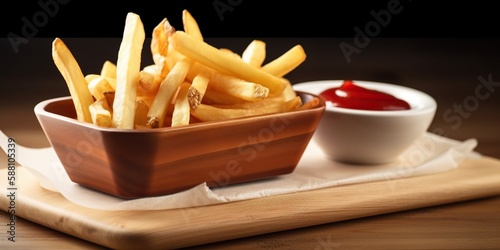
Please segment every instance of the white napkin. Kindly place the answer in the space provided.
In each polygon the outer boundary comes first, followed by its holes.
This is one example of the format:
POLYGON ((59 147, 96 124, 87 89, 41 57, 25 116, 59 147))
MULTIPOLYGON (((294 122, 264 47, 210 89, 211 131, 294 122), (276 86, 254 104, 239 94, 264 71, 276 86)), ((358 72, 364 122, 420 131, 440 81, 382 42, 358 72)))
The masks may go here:
MULTIPOLYGON (((40 185, 46 189, 60 193, 67 199, 79 205, 91 208, 105 210, 157 210, 192 207, 237 201, 275 195, 305 191, 341 185, 389 180, 424 175, 428 175, 451 170, 457 167, 464 159, 479 157, 478 153, 473 151, 477 144, 477 140, 473 139, 459 141, 443 137, 427 132, 421 139, 414 143, 410 149, 403 153, 397 162, 381 165, 359 166, 338 163, 327 159, 318 146, 311 140, 296 168, 293 173, 269 179, 215 188, 210 188, 204 183, 185 191, 169 195, 128 200, 101 193, 78 185, 70 180, 52 147, 35 149, 17 145, 17 162, 38 178, 40 185)), ((0 144, 5 153, 7 137, 0 129, 0 144)))

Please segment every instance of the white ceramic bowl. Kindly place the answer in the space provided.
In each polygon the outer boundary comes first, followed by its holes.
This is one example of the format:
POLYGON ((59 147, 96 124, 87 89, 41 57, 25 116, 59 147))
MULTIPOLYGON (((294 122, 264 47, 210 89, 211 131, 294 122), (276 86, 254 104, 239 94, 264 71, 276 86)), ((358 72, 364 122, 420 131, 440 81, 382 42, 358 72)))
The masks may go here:
MULTIPOLYGON (((427 131, 434 117, 437 106, 436 102, 430 95, 418 90, 402 86, 378 82, 354 80, 355 85, 384 92, 404 100, 410 104, 411 110, 381 111, 360 110, 336 107, 327 102, 326 109, 318 127, 312 138, 317 143, 327 156, 336 161, 360 164, 381 164, 393 161, 427 131)), ((294 90, 318 95, 324 90, 342 85, 343 80, 321 80, 298 83, 293 85, 294 90)))

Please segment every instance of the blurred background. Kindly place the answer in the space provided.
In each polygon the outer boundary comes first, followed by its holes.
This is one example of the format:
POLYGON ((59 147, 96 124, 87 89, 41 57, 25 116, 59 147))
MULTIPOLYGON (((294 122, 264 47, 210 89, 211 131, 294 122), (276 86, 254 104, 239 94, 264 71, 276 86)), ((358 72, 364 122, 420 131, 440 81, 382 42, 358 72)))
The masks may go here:
POLYGON ((165 17, 178 29, 182 29, 182 10, 187 8, 198 22, 207 43, 219 48, 228 48, 240 54, 253 39, 263 40, 266 44, 268 62, 295 45, 302 44, 307 55, 306 61, 285 77, 293 83, 329 79, 350 79, 387 82, 417 88, 435 97, 438 103, 438 110, 430 131, 458 140, 477 138, 479 143, 477 150, 483 154, 500 158, 500 40, 498 22, 494 20, 496 13, 491 3, 480 1, 467 5, 454 1, 435 3, 425 3, 421 1, 373 1, 368 4, 356 2, 327 4, 317 1, 297 2, 273 1, 272 5, 263 1, 225 0, 168 2, 160 6, 154 1, 121 1, 119 5, 105 6, 98 1, 41 0, 28 2, 18 1, 2 18, 0 45, 1 64, 0 73, 2 88, 0 92, 0 130, 17 139, 19 145, 39 147, 49 146, 33 112, 33 107, 42 100, 69 95, 66 84, 51 59, 51 44, 55 37, 61 37, 77 59, 84 74, 98 73, 105 60, 116 61, 126 14, 130 11, 139 14, 143 20, 148 37, 144 45, 142 66, 152 64, 149 44, 151 30, 165 17))

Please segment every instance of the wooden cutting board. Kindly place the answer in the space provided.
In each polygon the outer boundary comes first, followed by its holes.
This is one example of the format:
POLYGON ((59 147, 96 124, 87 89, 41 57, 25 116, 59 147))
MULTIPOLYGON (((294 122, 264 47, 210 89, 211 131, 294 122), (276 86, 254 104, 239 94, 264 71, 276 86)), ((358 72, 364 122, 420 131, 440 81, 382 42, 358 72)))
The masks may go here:
MULTIPOLYGON (((16 215, 48 227, 107 247, 121 249, 160 249, 185 247, 296 228, 346 220, 368 216, 481 198, 500 194, 500 160, 487 157, 467 161, 454 170, 434 175, 334 187, 310 191, 262 198, 217 205, 180 209, 153 211, 107 211, 91 209, 74 204, 59 194, 41 188, 32 174, 22 167, 18 168, 18 190, 16 198, 16 215)), ((10 199, 3 194, 0 198, 0 208, 6 211, 10 199)), ((6 169, 2 169, 0 173, 1 179, 6 179, 6 169)), ((0 189, 7 190, 5 181, 0 181, 0 189)))

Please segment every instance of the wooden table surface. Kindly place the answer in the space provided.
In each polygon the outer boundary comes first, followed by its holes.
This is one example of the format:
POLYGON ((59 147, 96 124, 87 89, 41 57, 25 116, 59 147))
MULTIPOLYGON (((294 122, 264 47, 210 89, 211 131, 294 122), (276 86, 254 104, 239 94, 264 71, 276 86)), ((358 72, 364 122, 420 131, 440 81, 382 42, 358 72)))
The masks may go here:
MULTIPOLYGON (((267 39, 270 58, 277 56, 292 46, 299 43, 303 45, 308 55, 305 63, 287 76, 294 83, 313 80, 334 79, 354 79, 389 82, 418 88, 432 95, 438 101, 438 111, 429 131, 451 138, 461 140, 475 137, 478 141, 477 152, 500 159, 500 85, 500 39, 430 39, 388 38, 372 39, 371 43, 358 54, 353 54, 349 64, 339 48, 339 43, 350 39, 325 38, 317 39, 310 38, 284 39, 267 39)), ((482 199, 320 225, 200 246, 192 249, 340 249, 364 248, 377 249, 498 249, 500 245, 500 197, 487 197, 482 199)), ((0 129, 8 135, 14 137, 19 145, 34 147, 50 146, 33 113, 33 106, 40 101, 48 98, 68 95, 66 87, 50 58, 50 39, 34 38, 20 51, 14 54, 7 39, 0 40, 0 49, 6 58, 0 72, 5 89, 0 94, 0 129)), ((99 249, 104 247, 56 231, 20 218, 16 220, 17 241, 13 243, 6 241, 5 224, 8 215, 2 211, 0 218, 2 232, 0 242, 1 249, 99 249)), ((84 73, 97 72, 106 58, 114 60, 120 39, 89 39, 67 39, 68 44, 81 64, 84 73)), ((251 39, 218 39, 206 40, 219 47, 227 47, 239 52, 251 39)))

